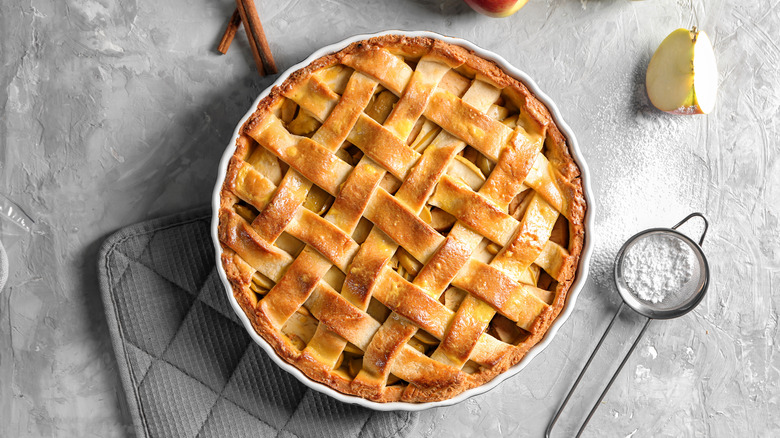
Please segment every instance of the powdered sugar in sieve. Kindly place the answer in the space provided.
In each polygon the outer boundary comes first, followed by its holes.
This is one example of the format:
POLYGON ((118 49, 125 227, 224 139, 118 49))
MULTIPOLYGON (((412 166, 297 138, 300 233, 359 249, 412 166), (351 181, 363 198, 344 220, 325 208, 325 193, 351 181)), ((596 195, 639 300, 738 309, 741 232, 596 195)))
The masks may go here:
POLYGON ((640 299, 654 303, 660 303, 666 298, 683 290, 685 285, 691 280, 694 274, 696 260, 693 252, 688 244, 676 236, 666 233, 655 233, 638 240, 630 247, 626 251, 623 261, 623 277, 630 291, 640 299))

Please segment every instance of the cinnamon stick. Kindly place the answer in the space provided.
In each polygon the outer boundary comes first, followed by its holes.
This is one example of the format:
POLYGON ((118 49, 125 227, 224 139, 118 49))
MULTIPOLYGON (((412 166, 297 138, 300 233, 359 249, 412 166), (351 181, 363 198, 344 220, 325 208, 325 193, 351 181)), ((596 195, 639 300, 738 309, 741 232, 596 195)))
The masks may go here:
POLYGON ((241 24, 241 17, 239 13, 238 9, 235 9, 228 23, 227 27, 219 44, 217 50, 223 54, 226 54, 233 40, 238 29, 241 24))
POLYGON ((277 69, 269 46, 255 5, 254 0, 236 0, 237 6, 246 32, 250 42, 250 46, 253 48, 253 55, 261 75, 266 73, 273 74, 277 73, 277 69))
POLYGON ((258 72, 261 76, 265 76, 265 70, 263 64, 255 39, 251 30, 244 5, 244 0, 236 0, 237 8, 245 31, 248 37, 249 43, 258 72))

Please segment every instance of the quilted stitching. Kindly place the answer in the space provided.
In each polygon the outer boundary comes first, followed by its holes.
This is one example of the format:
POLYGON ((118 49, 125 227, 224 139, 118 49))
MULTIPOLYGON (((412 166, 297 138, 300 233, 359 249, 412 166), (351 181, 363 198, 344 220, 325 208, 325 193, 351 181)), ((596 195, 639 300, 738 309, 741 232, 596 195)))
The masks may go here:
POLYGON ((190 375, 205 383, 212 389, 220 392, 226 385, 250 341, 249 337, 245 331, 200 301, 197 301, 193 306, 172 344, 166 352, 164 359, 175 365, 190 375))
POLYGON ((210 437, 217 437, 221 438, 229 436, 270 436, 275 434, 276 430, 267 424, 261 421, 225 398, 220 398, 217 402, 208 418, 198 436, 203 438, 210 437))
POLYGON ((251 341, 231 309, 214 267, 207 211, 200 211, 140 224, 119 231, 104 243, 100 265, 104 301, 121 374, 139 436, 192 437, 270 435, 300 437, 340 436, 351 437, 407 436, 418 417, 413 413, 374 412, 352 405, 347 405, 310 390, 274 364, 260 348, 251 341))

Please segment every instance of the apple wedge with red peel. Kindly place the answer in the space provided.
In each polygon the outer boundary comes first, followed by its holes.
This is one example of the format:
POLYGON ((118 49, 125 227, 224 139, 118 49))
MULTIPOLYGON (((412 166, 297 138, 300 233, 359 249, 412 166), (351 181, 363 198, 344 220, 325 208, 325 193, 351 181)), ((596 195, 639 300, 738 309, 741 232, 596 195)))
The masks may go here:
POLYGON ((648 66, 646 77, 646 85, 648 96, 653 105, 660 110, 675 114, 707 114, 714 109, 717 91, 718 72, 712 45, 705 32, 694 29, 690 30, 681 28, 674 31, 665 38, 655 52, 648 66))
POLYGON ((484 15, 497 18, 506 17, 512 15, 524 6, 528 0, 464 0, 474 10, 484 15))

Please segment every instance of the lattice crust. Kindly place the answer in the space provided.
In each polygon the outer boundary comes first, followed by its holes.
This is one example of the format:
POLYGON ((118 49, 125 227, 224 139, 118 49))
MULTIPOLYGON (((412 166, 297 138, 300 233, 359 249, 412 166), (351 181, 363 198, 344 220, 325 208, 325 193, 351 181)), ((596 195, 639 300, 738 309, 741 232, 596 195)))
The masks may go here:
POLYGON ((311 378, 343 392, 378 401, 425 402, 445 399, 484 383, 518 362, 543 336, 562 308, 581 253, 585 205, 578 169, 548 111, 522 83, 506 75, 498 66, 462 48, 432 39, 388 36, 355 43, 294 73, 263 100, 243 128, 223 186, 219 230, 224 251, 222 260, 235 296, 258 332, 284 358, 311 378))

